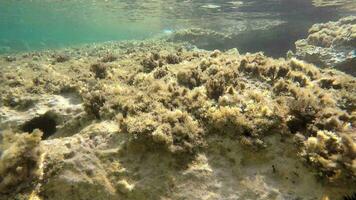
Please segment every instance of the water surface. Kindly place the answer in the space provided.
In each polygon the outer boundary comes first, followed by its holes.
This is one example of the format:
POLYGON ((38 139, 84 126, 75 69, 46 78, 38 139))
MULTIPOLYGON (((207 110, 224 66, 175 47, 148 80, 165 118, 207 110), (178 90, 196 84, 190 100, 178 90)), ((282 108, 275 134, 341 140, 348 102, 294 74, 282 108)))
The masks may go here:
POLYGON ((314 23, 327 21, 339 18, 343 13, 334 8, 315 8, 309 0, 245 0, 239 1, 223 0, 217 1, 209 0, 119 0, 2 0, 0 4, 0 53, 4 53, 64 47, 86 43, 134 39, 146 39, 169 33, 173 31, 188 28, 204 28, 234 35, 233 42, 218 45, 213 43, 200 47, 208 49, 227 49, 237 47, 243 52, 252 51, 265 51, 267 55, 282 56, 288 49, 292 49, 295 40, 305 37, 308 28, 314 23))

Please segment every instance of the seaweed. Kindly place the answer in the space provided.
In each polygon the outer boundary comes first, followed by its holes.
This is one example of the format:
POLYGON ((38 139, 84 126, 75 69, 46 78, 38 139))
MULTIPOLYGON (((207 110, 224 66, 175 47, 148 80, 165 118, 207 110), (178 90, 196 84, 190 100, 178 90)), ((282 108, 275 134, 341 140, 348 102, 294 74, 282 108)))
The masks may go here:
MULTIPOLYGON (((231 155, 224 149, 216 149, 214 141, 222 140, 234 146, 246 157, 257 154, 269 159, 275 156, 275 150, 282 150, 288 144, 288 156, 300 159, 321 178, 323 187, 334 187, 337 183, 354 184, 355 134, 356 119, 355 104, 355 78, 330 70, 324 70, 293 58, 287 60, 268 58, 261 53, 240 55, 217 51, 195 51, 181 50, 173 44, 151 42, 134 44, 128 43, 127 48, 122 50, 114 64, 96 60, 107 53, 108 49, 92 50, 90 56, 83 53, 84 59, 75 60, 76 64, 47 68, 36 65, 36 70, 30 66, 23 67, 21 73, 11 68, 2 68, 0 93, 4 108, 13 111, 20 107, 26 111, 32 108, 26 104, 26 98, 41 94, 52 95, 63 94, 68 88, 70 92, 75 92, 83 101, 84 113, 71 117, 76 123, 84 123, 80 127, 65 129, 73 136, 42 141, 43 144, 54 144, 67 147, 65 142, 70 141, 71 149, 84 148, 83 152, 95 154, 93 159, 107 169, 108 173, 100 173, 114 193, 131 199, 146 181, 140 182, 146 176, 136 173, 136 168, 125 170, 123 165, 134 165, 130 156, 137 156, 138 161, 152 158, 145 155, 165 156, 170 160, 168 166, 180 170, 189 168, 193 161, 199 157, 210 155, 210 150, 221 151, 222 156, 231 155), (146 154, 136 154, 124 148, 136 148, 146 154), (105 160, 98 155, 109 154, 105 160), (271 144, 271 138, 276 141, 271 144), (290 145, 294 141, 295 145, 290 145)), ((54 116, 39 116, 19 125, 19 129, 30 132, 37 128, 43 129, 44 138, 52 134, 56 121, 54 116)), ((86 161, 63 148, 58 151, 65 151, 58 160, 78 163, 79 174, 86 161)), ((45 162, 50 170, 43 173, 53 179, 61 164, 45 162)), ((85 180, 91 181, 97 174, 89 169, 84 169, 85 180)), ((274 176, 278 178, 283 169, 275 165, 274 176)), ((81 193, 81 186, 74 185, 73 194, 81 193)), ((217 167, 206 161, 206 167, 217 167)), ((46 194, 50 193, 46 184, 44 188, 46 194)), ((51 153, 58 154, 57 150, 52 148, 51 153)), ((209 157, 209 162, 215 162, 213 157, 209 157)), ((33 100, 33 107, 38 103, 33 100)), ((45 161, 52 159, 52 154, 45 161)))
POLYGON ((98 91, 95 91, 86 98, 84 100, 84 107, 87 113, 95 116, 95 118, 100 119, 101 117, 101 116, 100 112, 106 101, 105 97, 98 91))
POLYGON ((26 133, 20 134, 9 131, 2 133, 2 141, 0 145, 1 154, 0 161, 0 193, 4 193, 19 192, 23 189, 27 187, 32 183, 38 179, 39 175, 40 156, 42 151, 40 147, 40 143, 42 134, 40 130, 35 130, 31 133, 26 133))
POLYGON ((106 77, 108 74, 107 70, 108 66, 102 63, 94 63, 96 64, 92 64, 90 70, 95 74, 95 78, 102 79, 106 78, 106 77))
POLYGON ((111 53, 110 53, 106 54, 106 55, 102 57, 100 61, 105 63, 112 62, 116 61, 118 58, 117 56, 111 53))
POLYGON ((66 62, 70 60, 70 56, 66 54, 57 54, 59 55, 54 55, 55 62, 60 63, 66 62))
POLYGON ((174 54, 170 54, 166 56, 166 62, 169 64, 179 64, 182 60, 178 55, 174 54))

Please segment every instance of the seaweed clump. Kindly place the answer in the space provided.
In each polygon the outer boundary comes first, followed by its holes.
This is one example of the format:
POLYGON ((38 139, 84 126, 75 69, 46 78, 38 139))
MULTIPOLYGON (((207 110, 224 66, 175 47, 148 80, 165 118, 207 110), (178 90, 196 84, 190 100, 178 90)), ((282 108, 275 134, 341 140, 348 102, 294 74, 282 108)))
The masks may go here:
POLYGON ((151 52, 151 55, 146 57, 146 58, 141 61, 141 65, 143 66, 143 71, 146 72, 150 72, 159 67, 160 69, 163 65, 168 64, 180 64, 178 63, 182 62, 182 58, 179 55, 180 51, 176 54, 170 53, 166 55, 162 54, 162 55, 158 52, 151 52))
POLYGON ((154 52, 150 54, 152 55, 148 57, 143 60, 142 59, 141 65, 142 65, 145 72, 150 72, 154 69, 158 67, 159 67, 163 66, 163 62, 161 61, 161 57, 159 53, 154 52))
POLYGON ((101 111, 106 101, 105 97, 99 92, 101 91, 96 91, 86 97, 84 101, 84 106, 85 110, 88 114, 93 115, 95 118, 100 119, 101 117, 101 111))
POLYGON ((178 110, 170 111, 166 110, 162 110, 161 113, 157 113, 136 115, 131 116, 125 119, 123 123, 124 129, 134 137, 132 138, 137 138, 143 142, 147 144, 147 141, 150 141, 154 144, 160 144, 164 146, 166 150, 175 154, 184 153, 193 153, 201 146, 203 130, 200 126, 198 122, 191 117, 188 113, 178 110))
POLYGON ((315 64, 321 67, 334 67, 340 70, 355 76, 355 71, 352 66, 356 66, 356 56, 355 52, 356 44, 356 16, 351 16, 340 19, 339 21, 313 25, 309 30, 309 34, 307 38, 299 40, 295 43, 296 47, 296 56, 301 59, 315 64))
POLYGON ((66 62, 70 60, 70 56, 66 54, 59 54, 54 56, 55 62, 60 63, 66 62))
MULTIPOLYGON (((355 87, 355 81, 350 77, 333 74, 329 75, 314 66, 295 59, 285 60, 276 60, 266 57, 260 53, 241 56, 233 58, 218 51, 215 51, 206 55, 208 59, 198 59, 190 64, 183 65, 178 63, 166 68, 164 72, 169 71, 170 78, 166 77, 158 84, 150 79, 149 75, 142 76, 138 74, 136 77, 142 77, 133 85, 144 93, 150 92, 146 99, 152 103, 144 110, 128 113, 129 121, 124 120, 127 132, 133 133, 139 138, 148 136, 152 139, 159 135, 167 141, 175 141, 176 132, 171 132, 169 126, 157 128, 163 121, 166 112, 157 112, 157 110, 166 109, 174 110, 178 108, 189 115, 194 119, 205 134, 192 134, 198 136, 193 144, 203 146, 204 136, 217 133, 236 138, 244 145, 255 148, 267 147, 263 137, 277 132, 287 137, 288 133, 302 140, 300 147, 300 156, 320 170, 323 176, 331 180, 336 180, 343 177, 354 177, 350 154, 344 154, 346 145, 340 135, 350 135, 351 127, 347 126, 351 121, 354 110, 350 107, 343 109, 346 100, 350 106, 355 104, 354 99, 349 94, 355 87), (339 137, 333 145, 319 145, 322 150, 308 147, 308 139, 320 138, 323 133, 331 133, 339 137), (320 159, 315 159, 314 156, 321 156, 330 163, 335 156, 339 158, 334 165, 328 165, 320 159), (140 120, 134 123, 127 123, 133 121, 132 117, 140 120), (172 83, 172 78, 172 74, 176 82, 172 83), (142 124, 135 127, 133 124, 142 124), (160 98, 154 97, 156 93, 160 98)), ((168 144, 175 144, 184 150, 188 147, 181 144, 192 144, 188 136, 184 143, 165 142, 168 144)), ((151 71, 154 78, 157 70, 151 71)), ((165 56, 157 56, 156 60, 165 56)), ((330 138, 327 143, 332 143, 330 138)))
POLYGON ((0 193, 13 193, 27 187, 35 181, 39 176, 39 169, 41 152, 40 143, 42 134, 39 130, 36 130, 30 134, 28 133, 19 134, 11 132, 6 132, 2 134, 1 150, 0 165, 0 193))
MULTIPOLYGON (((210 170, 217 170, 210 150, 223 150, 218 155, 226 156, 224 149, 218 149, 212 141, 223 144, 227 142, 243 153, 252 151, 269 159, 271 154, 265 152, 280 150, 287 145, 294 150, 288 149, 288 156, 298 158, 310 166, 328 187, 330 182, 347 184, 347 191, 355 182, 356 176, 355 172, 356 82, 355 78, 333 70, 320 69, 297 59, 274 59, 265 56, 261 53, 240 55, 217 51, 181 51, 172 44, 151 43, 129 46, 108 70, 107 64, 88 57, 95 64, 88 68, 85 61, 82 65, 64 66, 47 70, 40 68, 35 72, 31 66, 24 66, 21 83, 17 85, 18 94, 31 96, 33 91, 47 91, 48 85, 70 86, 78 89, 83 101, 86 114, 95 119, 85 116, 83 120, 92 120, 90 125, 71 137, 56 139, 65 152, 67 161, 75 163, 81 178, 85 179, 85 184, 103 174, 104 185, 114 194, 124 193, 128 199, 140 199, 141 194, 153 193, 151 177, 156 181, 166 181, 171 174, 180 174, 184 170, 192 170, 188 173, 216 174, 210 170), (163 165, 169 175, 158 176, 150 171, 142 170, 147 165, 137 166, 137 161, 149 161, 151 166, 163 165), (77 156, 66 150, 84 148, 81 153, 94 155, 93 160, 77 156), (195 164, 190 161, 200 157, 207 157, 203 168, 189 169, 195 164), (33 84, 33 78, 41 73, 45 78, 41 84, 33 84), (81 162, 96 163, 97 169, 89 169, 92 165, 76 164, 81 162), (117 191, 111 186, 120 185, 117 191), (146 179, 148 172, 153 175, 146 179), (87 166, 83 174, 80 170, 87 166), (296 145, 289 145, 292 140, 296 145)), ((1 68, 3 80, 0 91, 9 101, 17 96, 11 90, 14 76, 6 77, 15 69, 1 68)), ((76 184, 73 193, 81 194, 83 190, 76 184)), ((30 124, 28 131, 38 127, 38 123, 30 124)), ((11 111, 17 104, 12 107, 7 104, 3 105, 11 111)), ((272 169, 277 175, 279 167, 272 169)), ((53 140, 42 142, 50 145, 53 140)), ((44 186, 45 193, 52 193, 44 186)), ((72 191, 71 183, 65 182, 72 191)), ((62 158, 61 154, 58 158, 60 164, 62 158)), ((61 90, 49 90, 54 93, 61 90)), ((55 148, 52 154, 58 154, 55 148)), ((54 172, 58 166, 53 166, 54 172)), ((169 198, 172 193, 166 193, 169 198)))
POLYGON ((109 53, 107 54, 101 58, 101 62, 108 63, 109 62, 113 62, 117 60, 119 58, 117 56, 111 53, 109 53))
POLYGON ((106 77, 108 74, 107 70, 108 66, 102 63, 96 63, 92 65, 91 66, 90 70, 95 74, 95 78, 102 79, 106 78, 106 77))
POLYGON ((309 137, 304 143, 305 147, 301 153, 302 156, 307 157, 308 161, 320 169, 322 174, 319 175, 323 176, 327 176, 334 179, 342 175, 347 177, 356 175, 351 172, 354 171, 354 160, 356 157, 356 150, 355 146, 352 141, 352 133, 345 135, 340 136, 330 131, 318 131, 316 136, 309 137), (345 168, 350 170, 350 174, 342 174, 342 169, 345 168))

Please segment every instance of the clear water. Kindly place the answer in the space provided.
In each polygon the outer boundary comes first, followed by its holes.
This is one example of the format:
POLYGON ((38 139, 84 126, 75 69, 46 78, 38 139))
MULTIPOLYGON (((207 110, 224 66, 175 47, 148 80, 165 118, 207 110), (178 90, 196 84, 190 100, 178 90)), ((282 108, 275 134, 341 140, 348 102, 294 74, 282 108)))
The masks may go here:
POLYGON ((339 12, 337 8, 317 8, 312 6, 310 0, 244 0, 240 1, 224 0, 138 0, 0 0, 0 53, 5 53, 53 48, 57 48, 86 43, 134 39, 142 39, 151 38, 177 30, 187 28, 205 28, 237 35, 233 43, 216 45, 212 44, 201 47, 208 49, 226 49, 236 47, 242 52, 251 51, 264 51, 271 56, 281 56, 289 49, 293 48, 294 41, 305 36, 309 27, 314 23, 327 21, 338 18, 345 13, 339 12))

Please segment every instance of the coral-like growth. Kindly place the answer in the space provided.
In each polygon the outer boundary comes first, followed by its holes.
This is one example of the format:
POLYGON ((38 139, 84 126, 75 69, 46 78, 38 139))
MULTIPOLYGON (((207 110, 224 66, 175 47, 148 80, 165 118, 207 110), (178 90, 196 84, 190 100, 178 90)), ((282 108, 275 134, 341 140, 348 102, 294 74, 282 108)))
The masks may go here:
POLYGON ((26 133, 22 134, 18 134, 11 132, 6 132, 2 134, 1 150, 0 167, 0 193, 20 192, 18 190, 25 187, 34 182, 38 178, 39 174, 39 169, 41 152, 40 143, 42 134, 39 130, 35 130, 34 132, 30 134, 26 133))

